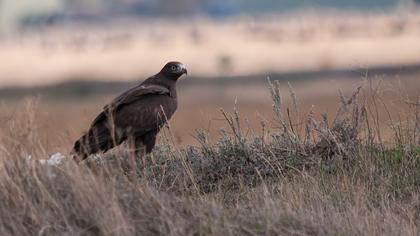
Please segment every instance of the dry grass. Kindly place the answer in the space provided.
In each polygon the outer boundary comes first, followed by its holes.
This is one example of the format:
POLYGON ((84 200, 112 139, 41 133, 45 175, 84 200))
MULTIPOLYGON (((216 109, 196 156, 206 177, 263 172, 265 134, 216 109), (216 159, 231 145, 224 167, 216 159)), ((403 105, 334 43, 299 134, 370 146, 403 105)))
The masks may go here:
MULTIPOLYGON (((337 100, 340 105, 334 116, 317 116, 312 112, 302 110, 302 100, 293 87, 289 89, 291 105, 287 105, 277 83, 273 83, 271 90, 274 112, 273 120, 261 121, 261 132, 251 132, 235 107, 233 113, 224 111, 220 114, 228 125, 217 142, 209 142, 207 132, 196 133, 200 145, 176 148, 172 129, 164 131, 160 144, 151 155, 147 166, 138 163, 136 176, 131 175, 133 166, 128 163, 129 155, 123 148, 115 150, 83 165, 67 162, 57 167, 40 165, 35 162, 27 163, 24 158, 29 154, 39 158, 48 155, 40 139, 42 129, 37 129, 37 110, 32 101, 19 108, 2 132, 0 143, 1 166, 0 179, 0 235, 255 235, 418 235, 420 231, 420 172, 420 109, 417 97, 408 97, 404 115, 400 114, 399 119, 390 118, 392 139, 386 145, 382 134, 383 126, 379 125, 381 100, 375 85, 364 87, 337 100)), ((59 149, 71 142, 65 139, 59 149)))

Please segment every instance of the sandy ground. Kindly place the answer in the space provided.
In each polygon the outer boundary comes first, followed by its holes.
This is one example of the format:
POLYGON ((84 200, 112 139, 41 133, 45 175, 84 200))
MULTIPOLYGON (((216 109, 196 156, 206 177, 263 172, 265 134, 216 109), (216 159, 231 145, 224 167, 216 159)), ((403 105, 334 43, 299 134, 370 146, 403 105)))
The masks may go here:
POLYGON ((369 15, 355 14, 343 16, 338 14, 314 15, 309 14, 271 18, 262 20, 238 19, 221 22, 215 22, 201 19, 188 22, 182 21, 169 22, 144 20, 140 22, 125 21, 104 27, 91 28, 86 26, 59 28, 52 27, 41 29, 36 32, 25 32, 0 38, 0 86, 9 85, 25 85, 46 84, 74 78, 86 79, 121 80, 140 78, 156 73, 168 60, 178 60, 186 63, 190 74, 198 76, 262 74, 272 72, 335 69, 356 69, 387 65, 420 64, 420 14, 395 12, 390 14, 381 14, 369 15))

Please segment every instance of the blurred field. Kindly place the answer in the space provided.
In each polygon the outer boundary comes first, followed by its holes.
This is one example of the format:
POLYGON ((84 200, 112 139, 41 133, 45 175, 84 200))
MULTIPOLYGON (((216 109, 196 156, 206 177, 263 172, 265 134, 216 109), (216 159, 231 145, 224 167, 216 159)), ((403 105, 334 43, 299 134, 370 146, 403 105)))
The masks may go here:
POLYGON ((324 11, 316 13, 304 12, 298 14, 257 18, 238 18, 216 21, 199 18, 192 20, 121 20, 105 26, 73 25, 57 27, 53 25, 35 30, 23 30, 15 34, 0 36, 0 58, 8 58, 0 63, 0 86, 9 85, 17 85, 28 86, 58 82, 75 78, 103 80, 131 80, 151 75, 161 68, 164 63, 171 60, 178 60, 186 64, 191 75, 203 77, 262 74, 274 72, 330 70, 339 69, 355 69, 388 66, 418 65, 420 61, 420 14, 416 11, 395 11, 383 13, 342 13, 324 11))

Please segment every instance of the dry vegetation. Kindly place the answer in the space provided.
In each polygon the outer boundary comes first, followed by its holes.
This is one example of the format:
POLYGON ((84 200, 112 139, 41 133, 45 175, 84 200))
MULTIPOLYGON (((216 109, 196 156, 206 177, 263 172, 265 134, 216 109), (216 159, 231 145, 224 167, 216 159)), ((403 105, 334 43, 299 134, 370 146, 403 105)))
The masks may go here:
MULTIPOLYGON (((221 115, 228 125, 216 142, 210 142, 206 131, 197 132, 196 137, 200 145, 177 148, 171 128, 165 130, 159 145, 148 159, 146 167, 140 160, 135 166, 130 161, 130 154, 122 147, 79 166, 70 161, 56 167, 41 165, 36 162, 26 162, 25 157, 31 153, 36 159, 47 156, 46 150, 39 138, 41 130, 37 129, 36 109, 31 101, 17 110, 6 127, 2 126, 0 145, 1 164, 0 181, 0 235, 418 235, 420 231, 420 120, 419 96, 406 97, 402 104, 406 113, 388 117, 392 135, 386 144, 383 136, 384 126, 380 124, 379 110, 386 111, 376 86, 368 85, 336 100, 340 105, 334 116, 322 115, 318 117, 314 112, 302 110, 301 103, 293 89, 289 88, 291 106, 286 106, 280 95, 279 85, 274 82, 270 88, 274 113, 274 121, 261 120, 260 132, 255 132, 241 119, 237 108, 231 113, 222 110, 221 115)), ((67 140, 62 145, 72 142, 67 140)))

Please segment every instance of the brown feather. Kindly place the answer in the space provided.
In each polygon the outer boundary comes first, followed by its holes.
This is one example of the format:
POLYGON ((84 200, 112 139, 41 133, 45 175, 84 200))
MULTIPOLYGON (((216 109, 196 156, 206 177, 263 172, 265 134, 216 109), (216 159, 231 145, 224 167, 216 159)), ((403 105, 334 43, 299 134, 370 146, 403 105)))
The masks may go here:
POLYGON ((156 136, 160 129, 172 116, 177 108, 176 80, 184 73, 186 73, 185 67, 181 70, 174 72, 173 65, 177 66, 181 63, 175 62, 170 62, 157 74, 149 78, 139 85, 123 93, 117 97, 109 104, 105 106, 103 110, 93 121, 87 133, 75 142, 72 152, 83 159, 90 155, 101 151, 104 152, 122 143, 129 137, 133 137, 135 141, 136 146, 146 146, 146 152, 151 152, 155 144, 156 136))

